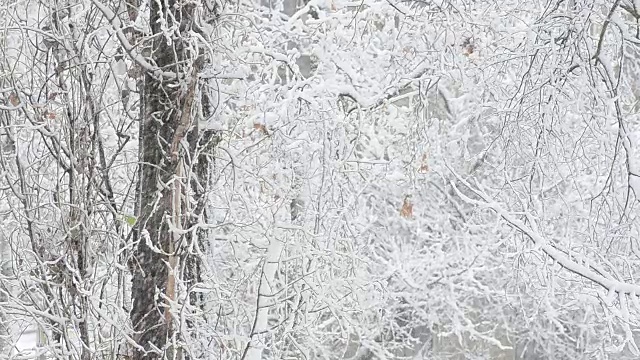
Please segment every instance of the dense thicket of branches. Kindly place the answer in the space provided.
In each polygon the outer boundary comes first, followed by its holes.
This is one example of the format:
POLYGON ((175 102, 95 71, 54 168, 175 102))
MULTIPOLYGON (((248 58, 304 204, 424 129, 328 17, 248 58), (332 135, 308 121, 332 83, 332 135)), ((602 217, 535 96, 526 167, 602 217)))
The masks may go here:
POLYGON ((640 3, 636 0, 438 0, 423 2, 316 0, 231 1, 195 0, 4 0, 0 9, 0 284, 0 359, 331 359, 457 358, 517 359, 638 358, 640 201, 640 3))

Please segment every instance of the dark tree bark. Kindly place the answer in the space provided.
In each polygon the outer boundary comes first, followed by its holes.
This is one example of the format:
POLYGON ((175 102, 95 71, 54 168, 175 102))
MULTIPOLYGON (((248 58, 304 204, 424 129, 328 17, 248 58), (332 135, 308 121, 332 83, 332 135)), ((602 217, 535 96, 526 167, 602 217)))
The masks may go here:
MULTIPOLYGON (((175 349, 172 344, 179 343, 190 331, 176 323, 168 305, 177 301, 176 293, 181 286, 184 290, 199 280, 200 260, 193 248, 201 246, 196 236, 200 231, 183 231, 202 221, 203 215, 210 157, 202 155, 205 140, 212 135, 198 128, 198 114, 203 114, 201 94, 198 76, 204 65, 204 54, 194 52, 189 45, 188 30, 199 32, 195 3, 171 0, 161 2, 151 1, 152 41, 148 58, 165 74, 172 73, 176 76, 159 78, 157 71, 146 73, 142 96, 143 107, 140 128, 140 151, 139 194, 137 233, 138 245, 133 266, 133 273, 131 318, 137 343, 145 349, 134 350, 134 359, 184 358, 179 345, 175 349), (165 35, 175 24, 179 30, 172 33, 170 42, 165 35)), ((189 296, 191 303, 196 297, 189 296)), ((193 322, 187 321, 187 328, 193 322)))

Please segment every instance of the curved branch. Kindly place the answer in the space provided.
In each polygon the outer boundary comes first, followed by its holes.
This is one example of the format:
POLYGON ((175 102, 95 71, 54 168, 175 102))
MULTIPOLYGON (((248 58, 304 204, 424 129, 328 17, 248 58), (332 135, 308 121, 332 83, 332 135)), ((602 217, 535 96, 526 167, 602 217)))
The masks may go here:
MULTIPOLYGON (((517 218, 484 192, 474 187, 447 164, 447 168, 457 179, 461 183, 472 191, 484 201, 481 201, 472 199, 462 193, 452 181, 451 184, 459 197, 467 203, 478 206, 490 208, 498 214, 510 224, 526 235, 546 254, 564 268, 577 275, 587 279, 599 285, 609 291, 609 293, 628 294, 633 296, 640 295, 640 286, 619 281, 602 269, 595 271, 591 268, 580 264, 573 260, 560 250, 548 243, 544 236, 536 229, 529 226, 517 218)), ((525 214, 532 224, 534 224, 531 214, 525 214)))
POLYGON ((144 69, 158 78, 173 79, 177 77, 175 73, 164 71, 158 67, 148 62, 142 55, 135 53, 134 46, 129 43, 123 31, 123 27, 121 22, 117 15, 109 8, 97 0, 91 0, 96 7, 110 23, 112 28, 115 32, 116 36, 124 49, 130 57, 133 60, 137 63, 144 69))

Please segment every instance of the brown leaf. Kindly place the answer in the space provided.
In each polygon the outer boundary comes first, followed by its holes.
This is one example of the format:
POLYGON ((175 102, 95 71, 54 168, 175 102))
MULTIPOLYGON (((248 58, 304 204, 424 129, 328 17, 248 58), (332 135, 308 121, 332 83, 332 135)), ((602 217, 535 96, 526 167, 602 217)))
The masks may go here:
POLYGON ((422 158, 420 167, 418 171, 420 173, 426 173, 429 171, 428 160, 428 155, 425 153, 422 158))
POLYGON ((469 56, 474 53, 475 49, 475 46, 472 38, 466 38, 462 44, 462 52, 464 56, 469 56))
POLYGON ((263 124, 258 123, 254 123, 254 128, 265 135, 269 135, 268 131, 265 125, 263 124))
POLYGON ((400 211, 400 215, 405 218, 409 218, 413 217, 413 205, 410 201, 410 197, 409 196, 405 196, 403 203, 403 205, 400 211))
POLYGON ((20 100, 18 96, 15 92, 12 92, 9 97, 9 99, 10 103, 14 106, 18 106, 20 104, 20 100))
POLYGON ((474 53, 475 49, 475 47, 471 44, 470 44, 463 48, 463 55, 465 56, 469 56, 474 53))

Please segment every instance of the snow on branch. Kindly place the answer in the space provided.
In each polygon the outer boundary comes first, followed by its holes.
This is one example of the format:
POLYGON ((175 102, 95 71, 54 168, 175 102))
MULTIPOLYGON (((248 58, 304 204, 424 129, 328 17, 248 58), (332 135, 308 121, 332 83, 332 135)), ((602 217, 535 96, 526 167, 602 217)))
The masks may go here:
MULTIPOLYGON (((445 96, 438 86, 441 77, 431 76, 425 77, 426 74, 434 69, 429 64, 422 64, 402 78, 405 78, 403 81, 380 94, 375 95, 371 98, 366 98, 359 94, 353 86, 349 85, 341 87, 339 95, 348 97, 355 101, 362 110, 371 110, 379 107, 387 103, 393 103, 403 98, 417 95, 420 91, 415 91, 404 93, 402 92, 407 89, 415 82, 427 78, 429 81, 426 87, 427 92, 437 86, 440 95, 444 98, 447 110, 449 113, 448 97, 445 96)), ((354 108, 348 111, 350 113, 357 109, 354 108)), ((340 66, 337 62, 336 65, 340 66)))
POLYGON ((603 269, 595 269, 595 265, 585 266, 580 264, 570 258, 562 251, 547 242, 545 238, 535 227, 535 223, 531 214, 525 212, 525 215, 532 225, 529 226, 503 207, 483 191, 474 187, 447 164, 447 168, 457 179, 461 183, 482 199, 482 201, 472 199, 461 192, 453 181, 451 184, 459 197, 466 202, 470 204, 482 207, 487 207, 493 210, 514 227, 529 237, 536 245, 540 249, 564 268, 605 288, 609 293, 610 297, 616 294, 623 295, 627 294, 634 297, 640 294, 640 286, 623 282, 616 279, 603 269))
POLYGON ((144 69, 153 74, 159 78, 174 79, 178 76, 175 73, 162 71, 160 68, 150 63, 141 55, 135 52, 134 46, 129 43, 123 31, 122 23, 116 14, 108 7, 96 0, 91 0, 96 7, 110 23, 120 43, 129 56, 144 69))

